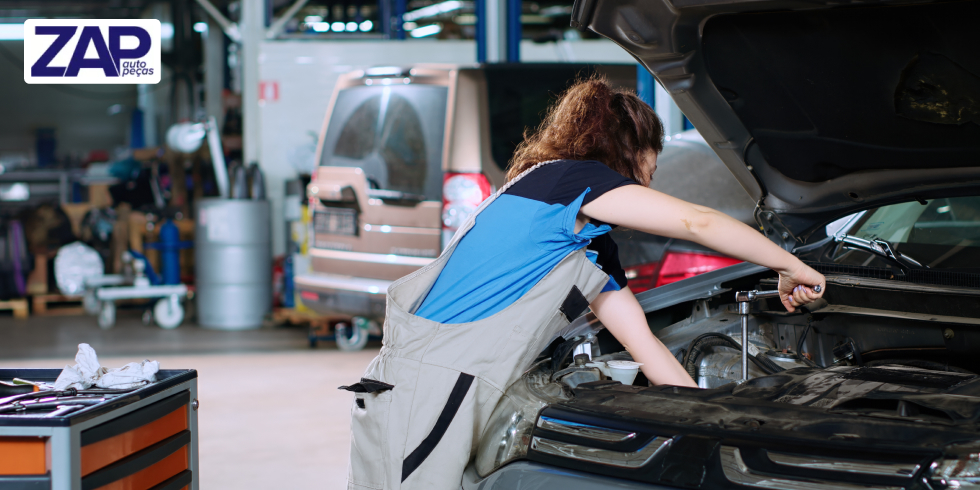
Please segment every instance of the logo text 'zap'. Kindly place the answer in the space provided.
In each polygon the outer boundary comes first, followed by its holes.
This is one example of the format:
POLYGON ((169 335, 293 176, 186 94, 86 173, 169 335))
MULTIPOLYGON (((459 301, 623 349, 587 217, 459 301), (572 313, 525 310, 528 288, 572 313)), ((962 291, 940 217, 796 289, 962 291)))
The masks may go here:
POLYGON ((32 19, 24 23, 24 80, 30 84, 154 84, 159 82, 161 69, 160 22, 152 19, 124 20, 102 20, 32 19))

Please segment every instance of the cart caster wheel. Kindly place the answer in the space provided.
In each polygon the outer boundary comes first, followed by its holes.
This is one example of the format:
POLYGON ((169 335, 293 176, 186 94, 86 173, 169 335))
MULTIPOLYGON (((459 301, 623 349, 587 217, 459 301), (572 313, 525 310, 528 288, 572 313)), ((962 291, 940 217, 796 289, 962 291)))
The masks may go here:
POLYGON ((101 302, 97 299, 95 290, 86 290, 83 296, 82 302, 84 310, 87 314, 94 315, 99 315, 101 308, 101 302))
POLYGON ((351 323, 344 322, 338 323, 335 327, 335 336, 338 349, 344 351, 358 351, 363 349, 367 344, 369 336, 367 330, 368 320, 356 316, 351 323))
POLYGON ((157 301, 153 309, 153 317, 157 325, 165 329, 172 329, 176 328, 182 323, 184 316, 184 311, 176 295, 169 298, 164 298, 157 301))
POLYGON ((110 301, 104 301, 102 304, 98 317, 98 323, 101 329, 109 329, 114 326, 116 318, 116 307, 114 302, 110 301))

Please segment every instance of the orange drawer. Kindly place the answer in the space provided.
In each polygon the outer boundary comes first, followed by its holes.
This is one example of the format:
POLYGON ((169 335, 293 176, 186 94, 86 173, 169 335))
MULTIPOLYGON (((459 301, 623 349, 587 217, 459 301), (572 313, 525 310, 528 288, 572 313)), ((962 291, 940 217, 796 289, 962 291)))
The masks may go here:
POLYGON ((178 433, 188 429, 186 405, 182 405, 168 414, 147 424, 115 436, 81 447, 81 475, 85 476, 99 469, 133 454, 178 433))
POLYGON ((39 437, 0 437, 0 475, 42 475, 48 472, 46 450, 47 439, 39 437))

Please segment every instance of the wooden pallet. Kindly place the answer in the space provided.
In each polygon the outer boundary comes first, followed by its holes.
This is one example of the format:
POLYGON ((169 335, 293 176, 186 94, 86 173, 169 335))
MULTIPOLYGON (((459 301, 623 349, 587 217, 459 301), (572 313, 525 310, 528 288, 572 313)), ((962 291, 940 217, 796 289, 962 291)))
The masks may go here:
POLYGON ((274 308, 272 315, 273 321, 277 324, 307 325, 313 328, 322 329, 328 329, 330 325, 339 321, 349 320, 350 318, 346 316, 330 315, 324 315, 312 312, 297 311, 291 308, 274 308))
POLYGON ((32 309, 34 314, 40 316, 65 315, 81 315, 85 313, 84 309, 81 304, 82 296, 67 296, 56 294, 32 295, 32 309))
POLYGON ((13 313, 13 317, 19 319, 28 318, 29 315, 28 310, 28 301, 24 298, 5 301, 0 301, 0 310, 11 310, 13 313))

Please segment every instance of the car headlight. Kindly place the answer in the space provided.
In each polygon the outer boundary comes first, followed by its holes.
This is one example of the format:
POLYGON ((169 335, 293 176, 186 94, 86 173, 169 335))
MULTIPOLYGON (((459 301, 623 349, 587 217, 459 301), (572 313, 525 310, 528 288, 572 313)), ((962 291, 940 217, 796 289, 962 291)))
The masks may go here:
POLYGON ((485 477, 503 465, 513 460, 526 456, 531 439, 531 434, 540 411, 549 404, 565 398, 560 386, 552 383, 546 373, 532 369, 530 373, 524 375, 508 387, 492 414, 479 443, 476 458, 476 470, 481 477, 485 477))
POLYGON ((980 490, 980 444, 975 443, 948 446, 945 456, 932 464, 930 470, 930 479, 934 486, 939 488, 980 490))

